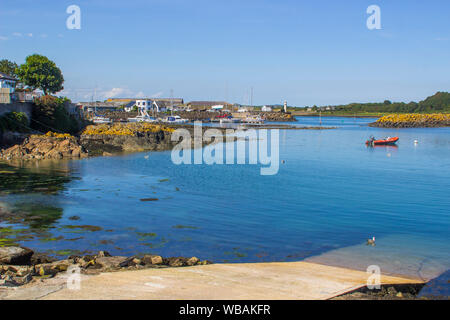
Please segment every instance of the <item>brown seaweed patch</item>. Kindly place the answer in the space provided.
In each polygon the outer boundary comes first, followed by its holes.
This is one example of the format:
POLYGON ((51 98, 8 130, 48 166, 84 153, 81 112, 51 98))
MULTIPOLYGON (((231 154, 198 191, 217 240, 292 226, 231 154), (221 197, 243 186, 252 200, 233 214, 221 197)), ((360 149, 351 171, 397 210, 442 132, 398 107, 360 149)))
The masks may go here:
POLYGON ((78 231, 77 230, 83 231, 87 231, 94 232, 103 230, 100 226, 86 225, 63 225, 62 227, 61 225, 61 229, 66 229, 78 231))
POLYGON ((180 229, 198 229, 200 228, 195 226, 181 225, 179 224, 174 226, 171 228, 180 229))
POLYGON ((157 201, 160 199, 156 198, 144 198, 140 199, 140 201, 145 202, 153 201, 157 201))

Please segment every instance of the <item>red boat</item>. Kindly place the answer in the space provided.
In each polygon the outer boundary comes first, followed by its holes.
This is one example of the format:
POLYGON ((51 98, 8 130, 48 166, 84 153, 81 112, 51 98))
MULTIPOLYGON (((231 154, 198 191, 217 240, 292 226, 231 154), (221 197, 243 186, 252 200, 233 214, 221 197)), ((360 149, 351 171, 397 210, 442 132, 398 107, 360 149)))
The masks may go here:
POLYGON ((376 140, 372 137, 372 138, 366 141, 366 145, 370 146, 383 145, 393 145, 400 139, 397 137, 389 137, 384 139, 376 140))

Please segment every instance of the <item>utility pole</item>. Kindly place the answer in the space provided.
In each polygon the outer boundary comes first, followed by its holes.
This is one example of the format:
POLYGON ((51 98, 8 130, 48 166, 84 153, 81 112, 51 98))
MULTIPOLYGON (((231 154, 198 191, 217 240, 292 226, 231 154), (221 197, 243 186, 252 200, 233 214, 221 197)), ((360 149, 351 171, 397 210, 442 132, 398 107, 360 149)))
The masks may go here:
POLYGON ((253 87, 251 87, 251 93, 250 102, 250 106, 253 107, 253 87))

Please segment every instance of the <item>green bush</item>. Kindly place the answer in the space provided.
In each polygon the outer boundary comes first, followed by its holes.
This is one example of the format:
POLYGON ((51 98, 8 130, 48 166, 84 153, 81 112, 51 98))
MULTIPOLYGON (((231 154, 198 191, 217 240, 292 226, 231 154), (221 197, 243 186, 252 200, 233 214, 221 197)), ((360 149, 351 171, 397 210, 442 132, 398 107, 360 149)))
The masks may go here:
POLYGON ((21 112, 9 112, 0 117, 0 132, 10 131, 19 132, 29 132, 29 126, 28 119, 25 113, 21 112))
POLYGON ((31 126, 32 128, 42 132, 55 131, 53 132, 75 134, 81 129, 79 121, 68 113, 65 107, 64 108, 65 103, 70 103, 70 100, 64 97, 59 98, 54 96, 47 95, 35 100, 33 108, 31 126))

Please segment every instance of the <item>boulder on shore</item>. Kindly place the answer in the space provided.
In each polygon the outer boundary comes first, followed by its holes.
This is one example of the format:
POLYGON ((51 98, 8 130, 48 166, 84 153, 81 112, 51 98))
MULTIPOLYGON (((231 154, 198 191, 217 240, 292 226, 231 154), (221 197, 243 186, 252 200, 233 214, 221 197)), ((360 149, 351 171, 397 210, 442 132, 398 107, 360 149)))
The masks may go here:
POLYGON ((159 265, 163 264, 163 259, 161 256, 157 255, 144 255, 143 259, 142 257, 142 262, 146 265, 159 265))
POLYGON ((16 247, 12 246, 10 247, 0 247, 0 264, 15 265, 29 265, 31 261, 31 258, 34 252, 30 249, 22 247, 16 247))

